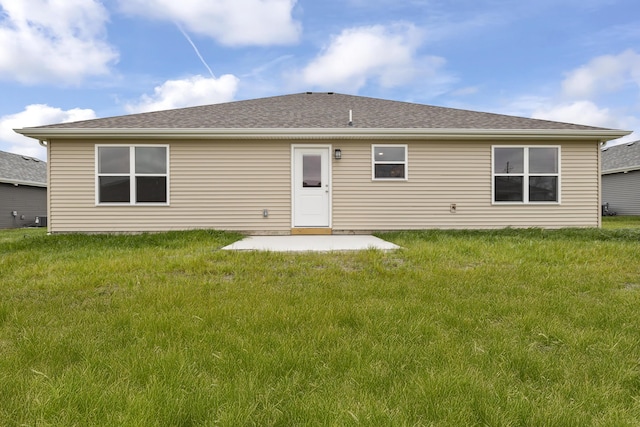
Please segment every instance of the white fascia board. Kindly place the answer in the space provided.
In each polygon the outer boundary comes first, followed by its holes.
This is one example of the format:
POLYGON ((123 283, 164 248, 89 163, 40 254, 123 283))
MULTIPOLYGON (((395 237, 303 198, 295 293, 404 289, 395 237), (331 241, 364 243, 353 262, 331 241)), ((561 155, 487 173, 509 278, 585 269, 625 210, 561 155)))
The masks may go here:
POLYGON ((47 183, 37 182, 28 181, 14 180, 10 179, 0 178, 0 183, 10 184, 12 185, 19 186, 23 186, 40 187, 45 188, 47 187, 47 183))
POLYGON ((247 139, 402 139, 410 140, 421 139, 471 140, 469 139, 502 140, 516 139, 523 140, 578 140, 593 139, 603 142, 629 135, 630 131, 602 129, 593 130, 521 129, 506 130, 502 129, 436 129, 414 128, 354 128, 350 129, 338 128, 230 128, 226 129, 216 128, 209 129, 153 128, 135 128, 131 129, 117 128, 102 129, 90 128, 23 128, 14 131, 26 136, 44 141, 56 138, 82 138, 95 137, 121 139, 247 139))
POLYGON ((640 165, 635 165, 637 166, 632 166, 628 167, 613 169, 602 171, 601 175, 607 175, 619 173, 626 173, 640 170, 640 165))

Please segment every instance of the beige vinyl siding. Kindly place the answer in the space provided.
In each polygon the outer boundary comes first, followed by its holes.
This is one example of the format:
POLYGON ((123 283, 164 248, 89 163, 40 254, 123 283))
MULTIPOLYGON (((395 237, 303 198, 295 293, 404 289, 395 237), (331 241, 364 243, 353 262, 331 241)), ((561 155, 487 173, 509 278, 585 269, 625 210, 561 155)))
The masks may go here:
MULTIPOLYGON (((290 142, 192 141, 171 141, 170 146, 170 206, 95 206, 95 144, 110 144, 109 141, 90 141, 54 141, 50 142, 51 158, 51 232, 119 232, 160 231, 176 229, 207 228, 244 231, 279 232, 290 229, 290 142), (268 209, 269 217, 263 218, 263 209, 268 209)), ((117 140, 111 143, 141 145, 145 142, 117 140)), ((148 141, 149 144, 165 143, 162 141, 148 141)))
MULTIPOLYGON (((286 140, 233 141, 148 141, 149 144, 170 144, 170 206, 95 206, 95 144, 113 144, 143 145, 141 141, 49 141, 50 194, 49 228, 51 232, 130 232, 204 228, 273 234, 289 233, 291 228, 291 145, 323 143, 342 150, 342 160, 332 159, 332 227, 335 233, 387 230, 440 228, 573 227, 598 226, 600 210, 598 196, 598 146, 596 142, 570 142, 550 141, 542 143, 511 141, 401 141, 408 146, 408 181, 376 181, 372 180, 371 141, 360 140, 306 141, 286 140), (491 145, 552 145, 561 147, 561 204, 492 204, 491 145), (456 204, 456 213, 450 213, 450 204, 456 204), (269 218, 263 218, 263 209, 269 209, 269 218)), ((375 141, 374 144, 394 144, 394 141, 375 141)))
POLYGON ((490 142, 443 141, 413 142, 408 143, 408 181, 384 182, 371 180, 371 143, 346 141, 334 147, 342 149, 342 160, 334 161, 333 178, 333 232, 440 228, 571 227, 598 226, 599 215, 597 165, 598 146, 596 142, 570 142, 522 143, 517 141, 501 143, 490 142), (526 204, 508 205, 492 204, 491 145, 561 145, 561 204, 526 204), (456 214, 450 211, 451 204, 456 204, 456 214))

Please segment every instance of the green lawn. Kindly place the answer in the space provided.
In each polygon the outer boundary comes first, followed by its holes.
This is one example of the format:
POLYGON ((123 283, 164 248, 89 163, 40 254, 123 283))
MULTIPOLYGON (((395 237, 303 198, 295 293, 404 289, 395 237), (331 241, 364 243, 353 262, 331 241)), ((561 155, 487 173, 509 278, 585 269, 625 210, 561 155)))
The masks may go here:
POLYGON ((128 236, 45 235, 42 230, 17 230, 0 232, 0 426, 173 426, 212 425, 230 426, 355 425, 380 426, 638 426, 640 408, 640 222, 606 218, 604 229, 568 230, 431 231, 394 233, 382 235, 405 248, 395 252, 366 251, 351 253, 306 254, 227 252, 218 249, 240 237, 234 234, 204 231, 128 236))
POLYGON ((603 217, 603 228, 609 229, 622 228, 640 228, 640 216, 615 216, 611 217, 603 217))

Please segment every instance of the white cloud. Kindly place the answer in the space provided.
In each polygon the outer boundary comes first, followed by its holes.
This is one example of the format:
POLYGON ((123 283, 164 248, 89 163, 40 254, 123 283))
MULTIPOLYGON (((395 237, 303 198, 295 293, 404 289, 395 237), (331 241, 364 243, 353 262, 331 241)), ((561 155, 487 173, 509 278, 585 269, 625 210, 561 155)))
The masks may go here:
POLYGON ((12 129, 17 129, 59 123, 93 119, 96 117, 95 112, 90 109, 81 109, 77 108, 68 110, 64 110, 46 105, 40 104, 34 104, 26 107, 24 111, 15 114, 7 115, 0 117, 0 139, 3 143, 3 150, 11 152, 39 158, 45 160, 46 158, 46 150, 39 145, 38 141, 18 134, 12 129))
POLYGON ((109 74, 109 66, 118 59, 118 52, 104 40, 105 24, 109 17, 103 5, 96 0, 0 0, 0 74, 0 78, 30 84, 53 81, 68 84, 77 83, 88 76, 109 74))
MULTIPOLYGON (((525 95, 510 101, 506 113, 541 119, 621 130, 632 130, 640 128, 640 116, 637 109, 637 100, 640 93, 640 55, 633 50, 627 50, 619 54, 598 56, 592 59, 585 64, 567 73, 561 84, 561 91, 555 96, 537 96, 525 95)), ((637 131, 630 135, 611 142, 615 144, 640 138, 637 131)))
POLYGON ((292 12, 297 0, 179 0, 120 0, 120 7, 124 12, 145 17, 175 22, 192 32, 211 37, 226 45, 259 45, 286 44, 296 42, 301 34, 301 25, 292 18, 292 12))
POLYGON ((422 78, 433 77, 435 82, 441 80, 435 77, 445 62, 444 58, 433 56, 419 56, 418 51, 423 39, 422 32, 410 24, 397 24, 389 26, 379 25, 346 29, 332 39, 329 45, 299 73, 298 80, 309 86, 354 92, 373 81, 385 88, 397 87, 422 78))
POLYGON ((640 86, 640 55, 631 49, 623 52, 617 55, 605 55, 594 58, 586 64, 568 73, 566 78, 562 83, 563 94, 571 98, 578 99, 588 99, 602 93, 610 93, 620 91, 628 85, 633 84, 640 86))
MULTIPOLYGON (((604 55, 593 58, 587 63, 567 73, 565 78, 562 82, 562 89, 559 99, 548 99, 542 100, 534 107, 530 109, 532 117, 543 119, 616 129, 631 130, 640 128, 640 120, 635 101, 640 93, 640 54, 631 49, 616 55, 604 55), (611 99, 615 99, 620 102, 611 105, 611 99)), ((612 143, 618 143, 638 139, 639 135, 635 132, 612 143)))
POLYGON ((125 105, 126 110, 130 113, 135 113, 164 110, 178 108, 225 102, 233 100, 239 84, 239 79, 232 75, 227 74, 216 78, 207 78, 199 75, 180 80, 168 80, 161 85, 154 88, 153 96, 143 95, 137 103, 125 105))
MULTIPOLYGON (((531 114, 532 118, 549 120, 570 123, 582 124, 592 126, 615 129, 628 130, 638 129, 640 126, 640 121, 637 117, 620 114, 608 108, 601 108, 591 101, 582 100, 568 103, 540 106, 531 114)), ((615 144, 640 139, 637 131, 627 136, 611 142, 615 144)))
POLYGON ((531 115, 532 118, 587 125, 592 126, 614 128, 618 128, 620 125, 618 118, 607 108, 599 108, 594 102, 583 100, 569 103, 543 106, 538 107, 531 115))

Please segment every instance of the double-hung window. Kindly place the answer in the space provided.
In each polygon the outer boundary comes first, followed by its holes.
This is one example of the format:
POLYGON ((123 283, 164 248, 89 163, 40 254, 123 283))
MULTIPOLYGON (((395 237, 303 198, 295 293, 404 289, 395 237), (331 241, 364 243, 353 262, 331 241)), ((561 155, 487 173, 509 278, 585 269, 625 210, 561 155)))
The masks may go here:
POLYGON ((169 147, 164 145, 146 145, 132 146, 110 145, 108 146, 96 146, 96 198, 97 204, 129 204, 133 205, 150 204, 168 204, 168 155, 169 147))
POLYGON ((407 159, 407 145, 372 145, 372 178, 375 180, 407 180, 408 174, 407 168, 408 164, 407 159))
POLYGON ((505 146, 493 146, 493 202, 498 203, 560 203, 560 147, 552 146, 533 146, 527 147, 505 146))

